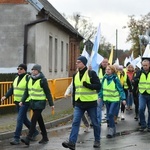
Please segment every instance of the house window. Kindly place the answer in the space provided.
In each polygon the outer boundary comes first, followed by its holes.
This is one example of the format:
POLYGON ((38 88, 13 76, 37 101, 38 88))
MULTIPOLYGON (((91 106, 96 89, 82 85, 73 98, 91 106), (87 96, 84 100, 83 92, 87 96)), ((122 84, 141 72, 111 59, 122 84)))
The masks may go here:
POLYGON ((52 49, 52 39, 53 41, 52 36, 49 36, 49 71, 52 72, 52 58, 53 54, 52 49))
MULTIPOLYGON (((71 59, 75 58, 74 57, 73 48, 73 43, 71 43, 71 59)), ((70 59, 71 63, 70 70, 73 70, 73 66, 74 64, 72 63, 75 63, 71 60, 70 59)))
POLYGON ((63 55, 63 50, 64 52, 63 47, 64 45, 62 40, 61 42, 61 70, 63 73, 63 65, 64 60, 63 57, 64 59, 63 55))
POLYGON ((66 71, 68 71, 68 70, 69 65, 68 67, 69 62, 68 64, 69 60, 69 54, 68 47, 68 43, 66 43, 66 71))
POLYGON ((73 60, 74 64, 73 70, 77 69, 76 68, 76 47, 75 43, 73 47, 74 57, 74 62, 73 60))
POLYGON ((54 59, 55 63, 54 65, 55 71, 56 73, 57 71, 57 57, 58 53, 57 55, 58 51, 58 41, 56 37, 55 39, 55 61, 54 59))

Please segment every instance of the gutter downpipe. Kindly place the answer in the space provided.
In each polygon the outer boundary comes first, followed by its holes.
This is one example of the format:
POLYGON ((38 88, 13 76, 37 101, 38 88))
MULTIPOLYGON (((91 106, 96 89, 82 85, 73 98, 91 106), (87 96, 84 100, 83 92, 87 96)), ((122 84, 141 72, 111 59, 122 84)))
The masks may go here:
POLYGON ((25 24, 24 27, 24 44, 23 57, 23 63, 25 63, 26 65, 27 61, 27 49, 28 43, 27 45, 28 37, 28 31, 29 27, 38 23, 44 22, 49 20, 49 17, 47 17, 42 19, 36 20, 35 21, 28 23, 30 24, 25 24))

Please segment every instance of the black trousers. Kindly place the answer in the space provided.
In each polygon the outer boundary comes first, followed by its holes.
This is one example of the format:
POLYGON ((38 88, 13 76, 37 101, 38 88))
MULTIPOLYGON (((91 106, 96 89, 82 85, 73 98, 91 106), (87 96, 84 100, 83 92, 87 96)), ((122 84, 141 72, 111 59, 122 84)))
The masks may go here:
POLYGON ((135 107, 135 114, 138 115, 139 111, 139 97, 138 96, 139 94, 136 89, 135 91, 134 89, 133 96, 135 107))
POLYGON ((31 125, 28 136, 31 137, 32 137, 35 131, 36 127, 36 123, 38 122, 41 132, 43 136, 47 136, 47 134, 45 126, 43 119, 42 114, 43 109, 37 109, 33 110, 33 115, 31 119, 31 125))

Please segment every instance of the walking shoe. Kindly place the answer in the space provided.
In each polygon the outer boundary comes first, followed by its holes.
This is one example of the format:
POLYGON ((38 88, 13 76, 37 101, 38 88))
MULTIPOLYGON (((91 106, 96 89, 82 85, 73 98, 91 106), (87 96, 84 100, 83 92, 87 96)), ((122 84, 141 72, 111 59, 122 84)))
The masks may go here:
POLYGON ((20 140, 18 139, 14 139, 11 141, 10 142, 11 145, 16 145, 20 144, 20 140))
POLYGON ((144 132, 146 128, 147 127, 141 127, 140 126, 139 131, 144 132))
POLYGON ((27 137, 22 137, 21 140, 21 142, 25 143, 26 145, 30 145, 30 139, 27 137))
POLYGON ((130 109, 128 105, 126 108, 127 111, 130 109))
POLYGON ((36 130, 33 135, 31 139, 31 141, 35 141, 36 138, 39 133, 39 132, 40 131, 36 130))
POLYGON ((39 144, 45 144, 50 140, 47 138, 42 138, 39 142, 39 144))
POLYGON ((67 141, 66 141, 62 143, 62 146, 66 148, 68 148, 72 150, 75 150, 75 144, 71 142, 67 141))
POLYGON ((86 127, 84 131, 84 132, 88 133, 86 132, 89 132, 89 127, 86 127))
POLYGON ((94 143, 93 147, 96 148, 100 148, 100 141, 94 141, 94 143))
POLYGON ((124 115, 125 114, 121 113, 121 120, 125 120, 124 115))
POLYGON ((134 118, 137 122, 138 120, 138 114, 136 114, 134 118))
POLYGON ((116 129, 114 128, 109 128, 108 133, 106 137, 109 138, 110 138, 114 137, 116 133, 116 129))

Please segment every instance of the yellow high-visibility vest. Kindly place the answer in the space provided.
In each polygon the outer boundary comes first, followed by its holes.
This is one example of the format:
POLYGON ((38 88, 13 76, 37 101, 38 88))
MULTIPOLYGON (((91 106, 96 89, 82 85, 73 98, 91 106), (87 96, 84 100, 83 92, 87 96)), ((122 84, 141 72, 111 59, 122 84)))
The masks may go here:
POLYGON ((34 100, 46 100, 46 96, 43 90, 43 88, 41 88, 40 83, 41 79, 38 79, 37 82, 36 80, 34 84, 32 84, 32 78, 30 78, 28 85, 29 94, 31 99, 34 100))
MULTIPOLYGON (((21 80, 18 85, 17 85, 19 77, 19 76, 16 77, 13 83, 13 89, 14 101, 19 102, 21 102, 21 99, 25 91, 26 85, 27 83, 26 79, 27 75, 24 75, 24 76, 21 80)), ((29 98, 27 98, 26 102, 30 101, 29 100, 29 98)))
POLYGON ((139 91, 141 94, 145 92, 146 91, 149 95, 150 93, 150 73, 148 73, 147 79, 146 76, 143 72, 140 77, 139 84, 138 83, 139 91))
POLYGON ((102 89, 103 87, 103 101, 107 101, 112 102, 120 101, 120 97, 119 92, 116 88, 115 82, 113 80, 109 83, 111 84, 107 84, 107 79, 104 79, 103 85, 102 89))
POLYGON ((127 74, 125 72, 124 79, 124 89, 128 89, 129 87, 127 84, 127 74))
POLYGON ((103 73, 102 68, 100 68, 98 74, 98 76, 100 80, 101 83, 104 76, 103 73))
POLYGON ((124 85, 124 76, 122 75, 121 74, 118 70, 117 75, 118 77, 122 86, 124 85))
POLYGON ((92 90, 83 86, 83 81, 86 81, 87 83, 91 83, 90 80, 90 78, 88 74, 88 69, 84 74, 80 82, 79 72, 77 72, 77 74, 75 76, 74 81, 76 89, 75 94, 75 100, 76 102, 79 98, 82 102, 87 102, 88 100, 88 102, 97 100, 98 99, 98 95, 96 91, 97 90, 92 90))

